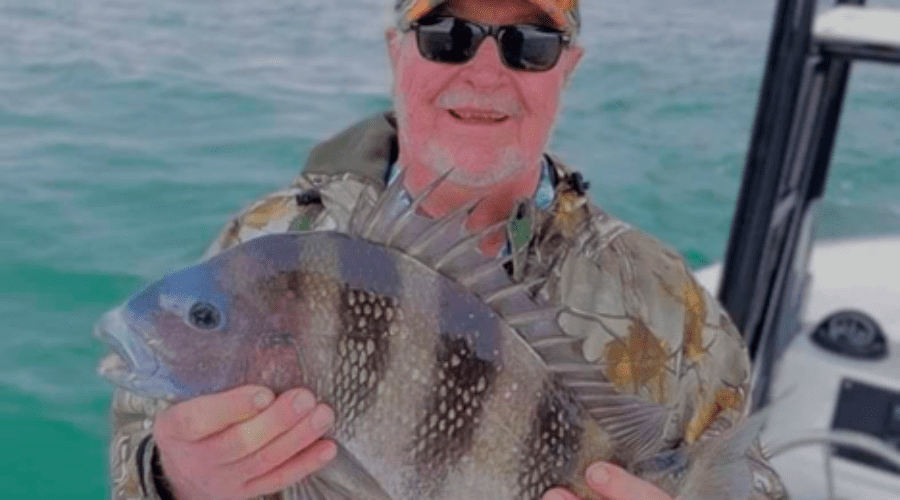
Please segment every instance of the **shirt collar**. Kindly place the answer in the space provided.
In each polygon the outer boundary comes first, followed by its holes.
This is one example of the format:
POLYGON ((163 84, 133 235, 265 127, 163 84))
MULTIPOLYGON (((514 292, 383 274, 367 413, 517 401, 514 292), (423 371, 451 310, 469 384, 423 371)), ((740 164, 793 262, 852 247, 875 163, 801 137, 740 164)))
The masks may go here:
MULTIPOLYGON (((555 197, 555 187, 552 180, 550 163, 545 156, 541 156, 541 171, 539 180, 535 191, 532 196, 535 206, 540 209, 548 209, 552 203, 555 197)), ((398 177, 400 170, 394 161, 387 170, 385 177, 386 185, 391 183, 398 177)), ((408 193, 404 193, 404 200, 408 205, 412 201, 408 193)))

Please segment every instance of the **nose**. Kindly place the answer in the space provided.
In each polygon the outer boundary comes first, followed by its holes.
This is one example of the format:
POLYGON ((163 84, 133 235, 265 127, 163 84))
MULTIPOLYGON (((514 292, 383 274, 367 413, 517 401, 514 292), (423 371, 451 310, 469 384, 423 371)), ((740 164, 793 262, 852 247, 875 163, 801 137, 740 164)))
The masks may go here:
POLYGON ((502 83, 506 71, 510 71, 503 63, 500 58, 500 51, 496 40, 492 37, 487 37, 479 46, 474 56, 466 65, 466 77, 472 84, 475 88, 485 88, 490 89, 498 86, 502 83))

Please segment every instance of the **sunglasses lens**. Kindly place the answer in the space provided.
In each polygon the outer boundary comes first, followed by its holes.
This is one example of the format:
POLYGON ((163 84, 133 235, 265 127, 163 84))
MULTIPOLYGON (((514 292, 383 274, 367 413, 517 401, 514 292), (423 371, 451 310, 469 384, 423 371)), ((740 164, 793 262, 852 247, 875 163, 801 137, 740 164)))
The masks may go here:
MULTIPOLYGON (((430 61, 444 63, 464 63, 470 60, 489 31, 478 24, 451 17, 437 17, 419 22, 416 27, 417 43, 421 55, 430 61)), ((513 69, 527 71, 545 71, 551 69, 559 59, 564 43, 560 32, 548 28, 526 25, 502 27, 499 31, 498 40, 505 65, 513 69)))
POLYGON ((479 43, 485 37, 476 26, 457 19, 449 18, 441 18, 432 22, 420 23, 417 29, 417 42, 419 50, 423 57, 431 61, 449 63, 463 63, 472 58, 479 43))
POLYGON ((560 34, 554 31, 544 30, 537 27, 523 26, 521 27, 512 27, 505 30, 501 36, 501 45, 506 64, 515 69, 530 71, 544 71, 554 67, 561 53, 563 43, 560 34))

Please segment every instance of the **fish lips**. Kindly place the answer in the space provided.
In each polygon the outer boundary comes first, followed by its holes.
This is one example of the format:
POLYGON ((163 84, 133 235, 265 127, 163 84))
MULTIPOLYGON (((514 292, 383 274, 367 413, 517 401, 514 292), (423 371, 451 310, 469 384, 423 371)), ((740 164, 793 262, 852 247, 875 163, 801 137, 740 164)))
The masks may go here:
POLYGON ((94 336, 108 345, 112 352, 101 361, 98 367, 98 373, 115 384, 143 394, 163 396, 167 391, 152 387, 154 378, 159 369, 159 363, 139 333, 129 326, 131 322, 127 319, 128 311, 121 306, 105 314, 95 326, 94 331, 94 336))

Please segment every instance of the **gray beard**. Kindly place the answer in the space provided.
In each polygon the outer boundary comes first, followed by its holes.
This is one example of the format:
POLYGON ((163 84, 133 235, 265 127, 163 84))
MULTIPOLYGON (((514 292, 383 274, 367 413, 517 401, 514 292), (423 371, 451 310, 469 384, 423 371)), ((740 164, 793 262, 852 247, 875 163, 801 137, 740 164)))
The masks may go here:
POLYGON ((510 146, 499 149, 492 159, 486 159, 484 164, 475 166, 478 170, 461 168, 450 148, 430 142, 425 145, 425 159, 431 170, 440 175, 451 170, 448 180, 457 185, 479 189, 498 184, 526 171, 526 163, 521 149, 514 146, 510 146))

